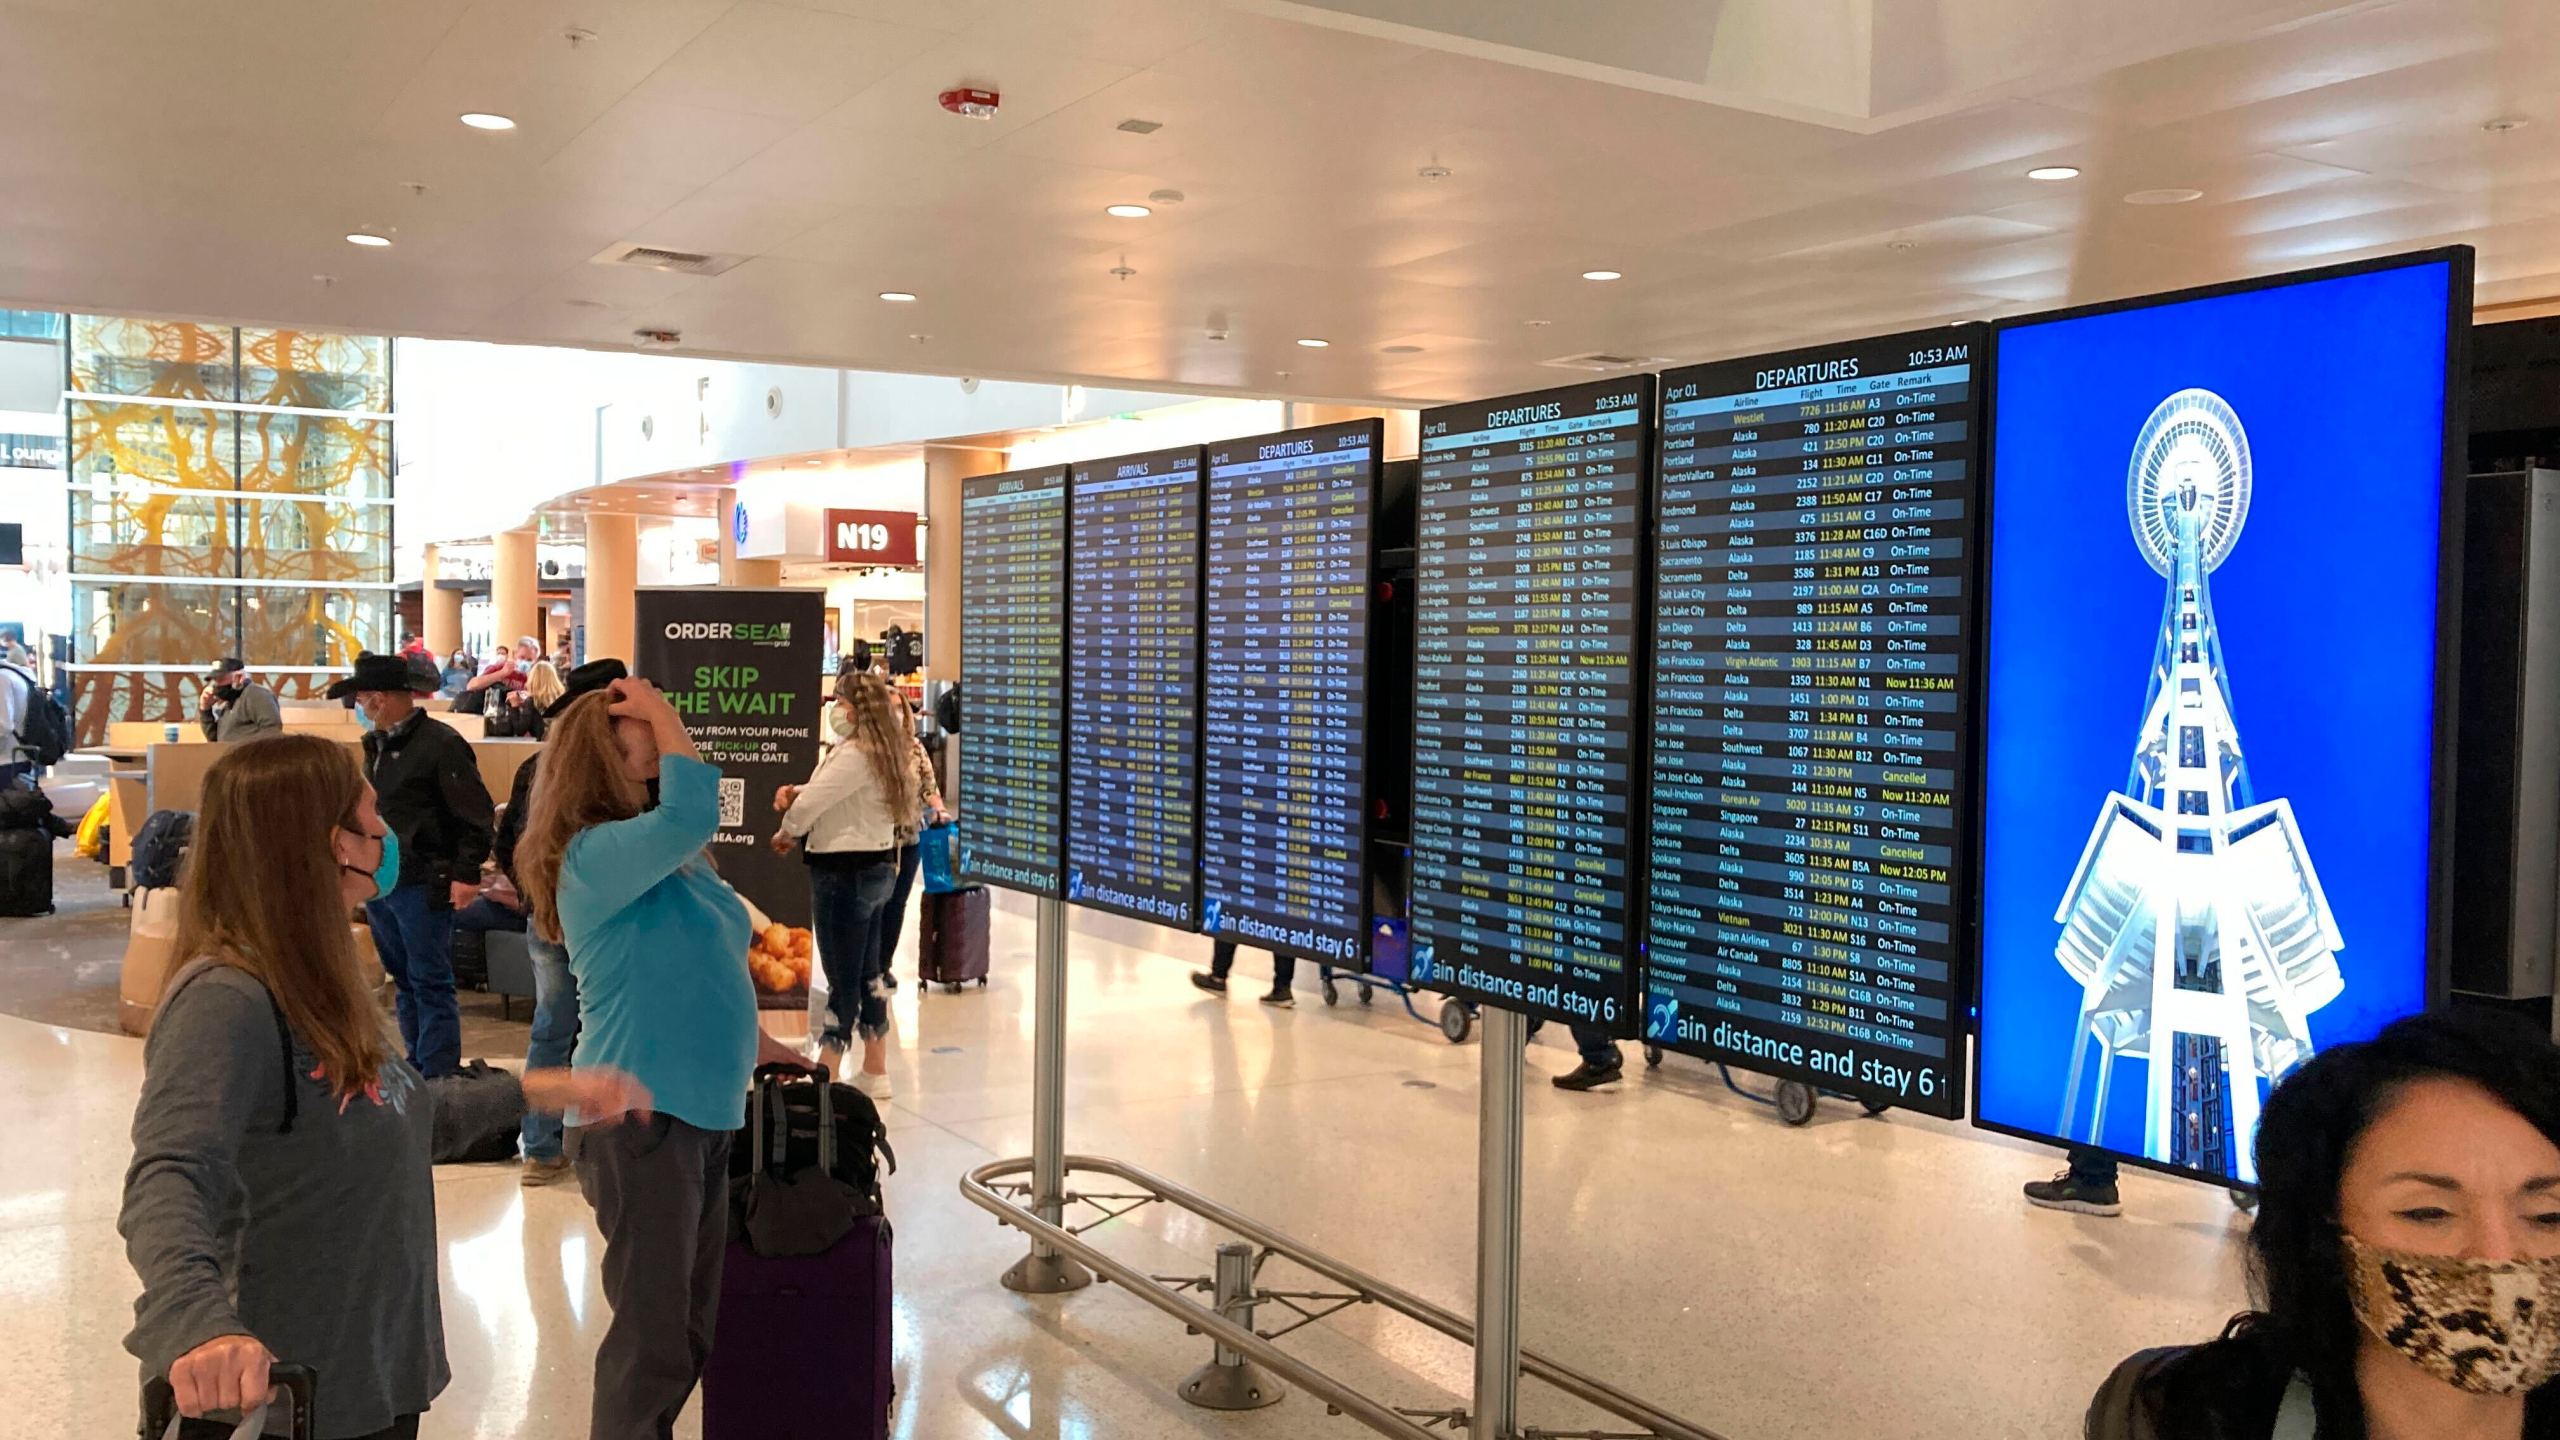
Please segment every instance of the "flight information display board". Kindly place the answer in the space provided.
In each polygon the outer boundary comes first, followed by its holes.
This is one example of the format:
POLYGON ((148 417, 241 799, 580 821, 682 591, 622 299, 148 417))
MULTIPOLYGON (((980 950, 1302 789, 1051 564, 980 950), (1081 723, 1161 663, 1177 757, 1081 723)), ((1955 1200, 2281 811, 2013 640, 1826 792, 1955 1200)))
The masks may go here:
POLYGON ((1201 450, 1189 448, 1079 463, 1070 470, 1069 643, 1070 651, 1066 898, 1084 905, 1184 929, 1196 928, 1200 774, 1201 450))
POLYGON ((1340 965, 1358 964, 1366 928, 1366 773, 1364 764, 1373 510, 1382 423, 1367 421, 1213 444, 1208 448, 1202 930, 1222 938, 1340 965))
POLYGON ((1636 965, 1629 913, 1631 820, 1635 813, 1638 694, 1632 659, 1640 644, 1646 485, 1655 381, 1641 376, 1423 412, 1418 504, 1411 925, 1413 979, 1428 987, 1528 1014, 1633 1033, 1636 965))
POLYGON ((961 645, 965 725, 960 780, 958 877, 965 883, 988 883, 1053 898, 1060 893, 1063 693, 1068 518, 1063 467, 966 478, 963 482, 961 645))
POLYGON ((1656 508, 1645 1039, 1664 1047, 1951 1119, 1961 1114, 1964 1069, 1963 934, 1972 853, 1965 800, 1985 331, 1962 327, 1692 367, 1664 375, 1656 508))

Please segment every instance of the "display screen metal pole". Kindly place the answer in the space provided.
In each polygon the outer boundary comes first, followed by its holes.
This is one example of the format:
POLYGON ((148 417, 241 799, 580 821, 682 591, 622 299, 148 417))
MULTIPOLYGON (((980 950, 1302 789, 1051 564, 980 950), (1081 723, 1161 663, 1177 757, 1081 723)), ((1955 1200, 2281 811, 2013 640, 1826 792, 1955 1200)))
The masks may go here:
MULTIPOLYGON (((1064 900, 1044 896, 1036 902, 1032 1210, 1042 1221, 1061 1226, 1065 1203, 1065 1156, 1063 1137, 1067 918, 1064 900)), ((1092 1272, 1035 1237, 1030 1241, 1030 1253, 1001 1277, 1006 1288, 1027 1293, 1048 1294, 1078 1290, 1092 1283, 1092 1272)))
POLYGON ((1519 1012, 1488 1006, 1483 1013, 1480 1096, 1478 1245, 1471 1440, 1517 1440, 1520 1349, 1518 1328, 1526 1020, 1519 1012))

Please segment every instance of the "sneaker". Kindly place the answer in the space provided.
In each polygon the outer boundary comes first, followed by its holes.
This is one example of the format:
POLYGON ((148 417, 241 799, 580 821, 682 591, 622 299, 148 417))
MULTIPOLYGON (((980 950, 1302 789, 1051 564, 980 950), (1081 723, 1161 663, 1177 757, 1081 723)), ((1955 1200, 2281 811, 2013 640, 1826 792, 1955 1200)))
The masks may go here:
POLYGON ((2123 1211, 2117 1184, 2095 1184, 2077 1179, 2070 1170, 2065 1170, 2049 1181, 2028 1183, 2022 1191, 2028 1202, 2041 1208, 2100 1217, 2116 1217, 2123 1211))
POLYGON ((885 1102, 893 1098, 890 1078, 886 1073, 874 1074, 867 1072, 857 1072, 853 1078, 856 1089, 876 1102, 885 1102))
POLYGON ((1191 983, 1200 990, 1221 995, 1227 994, 1229 987, 1226 977, 1206 972, 1194 972, 1190 977, 1191 983))
POLYGON ((1585 1061, 1569 1073, 1555 1077, 1552 1082, 1556 1088, 1569 1091, 1582 1092, 1614 1090, 1623 1078, 1623 1063, 1600 1067, 1585 1061))
POLYGON ((1282 1009, 1293 1009, 1295 1004, 1292 992, 1285 989, 1275 989, 1260 997, 1260 1003, 1266 1006, 1282 1009))
POLYGON ((559 1183, 571 1176, 572 1166, 565 1157, 527 1157, 521 1165, 520 1184, 527 1188, 545 1187, 559 1183))

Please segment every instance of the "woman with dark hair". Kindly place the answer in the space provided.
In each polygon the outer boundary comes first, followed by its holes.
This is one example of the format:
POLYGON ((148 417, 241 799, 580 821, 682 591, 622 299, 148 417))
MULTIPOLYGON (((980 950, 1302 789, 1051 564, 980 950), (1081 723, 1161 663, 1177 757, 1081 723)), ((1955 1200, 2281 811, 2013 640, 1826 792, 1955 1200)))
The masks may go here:
POLYGON ((2253 1281, 2261 1308, 2235 1318, 2217 1341, 2132 1357, 2107 1381, 2087 1416, 2089 1440, 2553 1440, 2560 1431, 2560 1143, 2560 1047, 2506 1016, 2457 1010, 2398 1021, 2372 1040, 2323 1050, 2274 1089, 2256 1139, 2261 1205, 2251 1240, 2253 1281))

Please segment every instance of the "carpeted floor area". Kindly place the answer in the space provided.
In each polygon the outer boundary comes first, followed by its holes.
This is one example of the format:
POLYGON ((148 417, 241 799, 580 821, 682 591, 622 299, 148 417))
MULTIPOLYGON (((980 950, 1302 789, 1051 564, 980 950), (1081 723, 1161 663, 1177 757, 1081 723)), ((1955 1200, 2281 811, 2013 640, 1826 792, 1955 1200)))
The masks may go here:
MULTIPOLYGON (((109 1034, 122 1034, 118 1013, 120 968, 128 937, 129 915, 121 894, 108 887, 106 866, 78 857, 69 841, 58 842, 55 866, 55 913, 49 916, 0 918, 0 1012, 42 1024, 109 1034)), ((464 1054, 498 1060, 522 1058, 531 1018, 529 1001, 516 1001, 512 1020, 503 1016, 497 996, 467 990, 462 995, 464 1054)))

